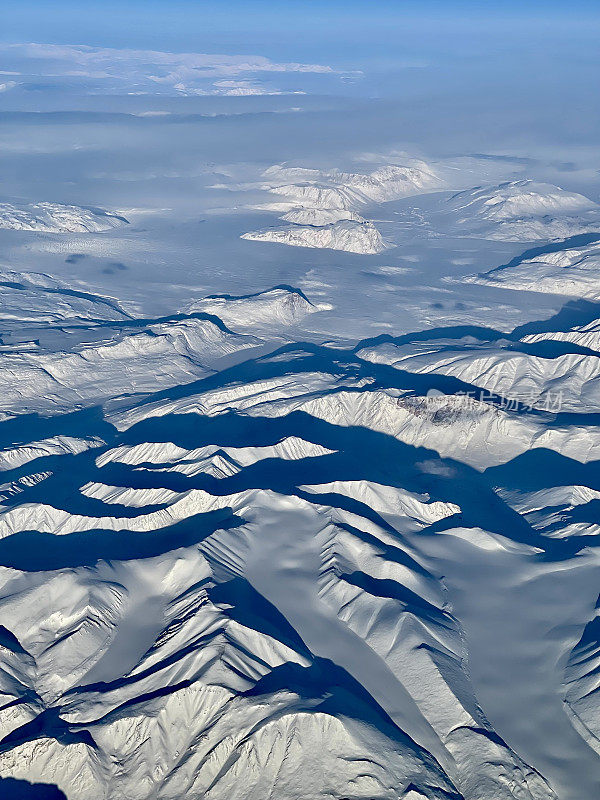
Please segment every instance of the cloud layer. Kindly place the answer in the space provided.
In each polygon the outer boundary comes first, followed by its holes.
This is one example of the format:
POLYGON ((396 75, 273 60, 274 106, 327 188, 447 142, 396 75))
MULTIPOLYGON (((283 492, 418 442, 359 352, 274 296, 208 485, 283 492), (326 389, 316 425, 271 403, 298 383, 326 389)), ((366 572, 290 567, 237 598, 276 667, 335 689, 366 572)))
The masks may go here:
POLYGON ((282 90, 265 82, 265 78, 270 78, 288 73, 333 75, 336 71, 327 65, 293 62, 280 64, 262 56, 208 54, 194 53, 174 53, 150 50, 99 48, 80 45, 29 44, 0 44, 0 51, 6 61, 17 67, 22 77, 89 80, 97 84, 101 92, 125 91, 129 93, 226 94, 277 94, 282 90))

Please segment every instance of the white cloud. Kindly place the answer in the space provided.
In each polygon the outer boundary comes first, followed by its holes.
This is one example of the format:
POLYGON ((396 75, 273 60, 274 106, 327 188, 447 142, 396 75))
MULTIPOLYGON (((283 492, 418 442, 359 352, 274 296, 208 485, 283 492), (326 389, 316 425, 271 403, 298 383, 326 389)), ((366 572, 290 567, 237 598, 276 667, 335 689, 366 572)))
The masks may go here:
POLYGON ((1 44, 0 48, 5 60, 16 61, 23 75, 59 78, 83 78, 105 83, 107 90, 119 88, 135 89, 136 93, 175 92, 179 93, 244 95, 255 94, 280 94, 279 89, 257 83, 251 79, 261 74, 282 75, 287 73, 332 75, 337 74, 330 66, 292 62, 280 63, 261 56, 189 53, 173 53, 160 51, 88 47, 84 45, 59 45, 31 43, 27 44, 1 44))
POLYGON ((174 88, 179 93, 185 95, 207 95, 230 96, 250 96, 271 95, 294 94, 304 94, 304 92, 295 90, 291 92, 285 92, 269 86, 250 80, 218 80, 204 88, 199 88, 183 83, 175 84, 174 88))

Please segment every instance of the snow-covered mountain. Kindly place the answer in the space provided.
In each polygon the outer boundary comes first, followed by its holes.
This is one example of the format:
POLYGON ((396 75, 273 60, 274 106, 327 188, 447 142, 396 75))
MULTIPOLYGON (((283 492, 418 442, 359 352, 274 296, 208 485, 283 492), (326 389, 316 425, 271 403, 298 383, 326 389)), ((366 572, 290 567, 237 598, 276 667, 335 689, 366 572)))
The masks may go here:
POLYGON ((364 255, 381 253, 389 246, 375 225, 357 213, 361 208, 439 189, 445 182, 430 166, 420 161, 410 166, 385 165, 369 173, 352 173, 276 165, 264 171, 259 188, 272 194, 277 199, 257 206, 264 211, 284 212, 281 219, 293 225, 243 234, 242 238, 253 241, 274 242, 295 246, 340 250, 364 255))
POLYGON ((0 320, 5 337, 8 332, 27 334, 36 331, 39 327, 58 328, 63 324, 92 326, 110 321, 126 320, 130 317, 125 307, 114 298, 69 286, 44 273, 26 273, 0 268, 0 320))
POLYGON ((453 218, 453 228, 460 236, 473 236, 495 240, 524 241, 565 239, 588 231, 600 231, 600 206, 583 195, 566 191, 556 186, 529 180, 520 180, 501 183, 492 187, 485 186, 457 193, 446 201, 444 212, 453 218))
MULTIPOLYGON (((529 257, 520 257, 513 262, 480 275, 466 278, 468 282, 498 285, 504 288, 560 294, 596 300, 600 299, 600 248, 597 243, 584 245, 559 249, 552 247, 543 247, 532 251, 529 257)), ((593 241, 600 240, 600 233, 590 237, 593 241)))
POLYGON ((92 233, 103 232, 127 224, 128 220, 122 216, 99 209, 88 209, 77 206, 46 202, 40 202, 27 205, 17 205, 9 203, 0 203, 0 228, 25 231, 34 231, 48 233, 92 233))
POLYGON ((210 297, 191 303, 184 312, 159 319, 134 319, 108 298, 96 297, 82 292, 73 294, 43 274, 29 277, 21 276, 22 283, 5 282, 9 289, 0 302, 0 321, 8 315, 13 340, 3 348, 0 376, 4 415, 34 412, 54 413, 134 394, 143 394, 185 383, 210 374, 223 359, 241 351, 263 345, 264 331, 275 342, 282 328, 297 323, 308 314, 317 310, 300 292, 281 287, 250 297, 210 297), (15 320, 15 304, 23 294, 33 307, 25 316, 15 320), (68 352, 55 348, 57 328, 61 335, 74 340, 68 352), (95 333, 90 342, 81 336, 83 321, 95 333), (236 333, 227 326, 234 323, 236 333), (30 336, 24 340, 26 330, 30 336))
POLYGON ((323 226, 336 223, 345 220, 357 222, 365 222, 367 221, 355 212, 344 209, 299 208, 288 212, 281 217, 282 220, 293 223, 297 225, 318 226, 323 226))
POLYGON ((368 173, 352 173, 335 170, 323 170, 275 165, 264 171, 261 188, 278 196, 273 202, 262 207, 276 211, 295 208, 328 210, 333 209, 356 210, 365 205, 381 203, 442 188, 446 182, 428 165, 420 160, 408 166, 390 164, 382 166, 368 173))
POLYGON ((71 2, 2 3, 0 96, 0 800, 600 800, 600 150, 598 146, 598 3, 342 2, 71 2))
POLYGON ((371 223, 364 221, 343 221, 330 224, 316 225, 297 225, 281 228, 275 228, 243 234, 242 238, 253 241, 270 242, 294 246, 339 250, 362 254, 379 254, 388 248, 378 229, 371 223))
MULTIPOLYGON (((40 311, 38 344, 13 343, 0 372, 5 408, 12 410, 0 455, 0 592, 2 683, 0 770, 3 777, 56 784, 69 800, 176 798, 321 798, 324 790, 335 797, 446 800, 549 800, 556 797, 544 773, 549 764, 519 744, 519 721, 494 726, 503 704, 489 699, 470 663, 480 648, 472 629, 491 612, 487 606, 465 610, 452 553, 487 593, 496 614, 519 620, 533 653, 550 636, 533 607, 522 606, 519 595, 556 574, 556 564, 595 541, 596 463, 600 452, 595 384, 600 351, 571 340, 559 322, 548 321, 536 336, 517 329, 510 335, 474 328, 366 340, 353 347, 305 342, 317 305, 289 286, 245 297, 206 296, 169 319, 142 319, 97 297, 73 296, 49 277, 20 275, 9 294, 13 316, 18 292, 40 311), (72 303, 79 328, 107 332, 92 345, 81 335, 68 351, 42 333, 69 329, 64 310, 54 316, 43 310, 50 296, 72 303), (552 392, 565 396, 562 408, 546 408, 552 392), (502 577, 509 564, 515 589, 508 593, 502 577)), ((565 696, 583 725, 594 707, 577 699, 584 691, 579 667, 567 667, 565 696)), ((566 658, 573 644, 566 600, 560 617, 551 619, 553 647, 566 658)), ((552 718, 551 742, 566 741, 573 758, 587 758, 569 738, 572 724, 560 705, 552 718)), ((537 724, 537 708, 521 699, 523 715, 537 724)), ((590 307, 584 308, 579 324, 590 326, 590 307)))

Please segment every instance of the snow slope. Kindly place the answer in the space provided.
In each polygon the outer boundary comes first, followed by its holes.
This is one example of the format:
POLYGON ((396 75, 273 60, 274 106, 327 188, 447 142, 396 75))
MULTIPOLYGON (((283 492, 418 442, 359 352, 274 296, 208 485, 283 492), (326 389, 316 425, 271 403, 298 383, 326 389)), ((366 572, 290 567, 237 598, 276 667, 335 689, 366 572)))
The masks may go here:
POLYGON ((16 230, 50 233, 94 233, 107 231, 129 223, 124 217, 99 209, 88 209, 77 206, 46 202, 40 202, 27 205, 16 205, 9 203, 0 203, 0 228, 16 230))
POLYGON ((131 394, 143 394, 194 380, 211 373, 220 361, 248 349, 264 346, 264 335, 279 343, 285 339, 283 332, 317 309, 298 291, 281 288, 243 298, 223 296, 208 297, 191 303, 185 311, 165 318, 151 319, 133 318, 111 300, 83 292, 70 293, 66 288, 42 275, 21 276, 8 273, 4 275, 6 290, 0 302, 0 316, 15 340, 3 347, 0 377, 4 414, 66 411, 76 406, 88 406, 131 394), (66 334, 71 339, 69 352, 60 349, 66 334), (81 328, 86 328, 94 335, 86 337, 81 328))
POLYGON ((443 179, 426 163, 418 161, 409 166, 387 165, 381 166, 369 173, 351 173, 334 170, 323 170, 275 165, 264 171, 261 187, 275 194, 274 205, 262 206, 274 210, 282 210, 282 203, 292 208, 331 210, 329 209, 354 210, 364 205, 386 202, 408 196, 438 189, 444 185, 443 179))
POLYGON ((380 233, 374 225, 369 222, 342 221, 318 226, 314 225, 305 226, 297 225, 291 227, 246 233, 241 238, 253 241, 271 242, 301 247, 324 248, 362 254, 375 254, 383 252, 387 247, 380 233))
MULTIPOLYGON (((115 342, 76 346, 72 352, 11 352, 23 371, 0 463, 4 476, 0 497, 1 736, 0 767, 3 777, 55 783, 70 800, 137 798, 307 798, 334 797, 447 800, 547 800, 565 797, 565 771, 550 752, 559 745, 592 786, 600 772, 571 718, 587 719, 573 667, 564 686, 574 711, 555 710, 548 757, 523 742, 516 716, 501 713, 512 701, 491 699, 470 663, 482 656, 476 612, 463 609, 457 569, 449 561, 461 547, 460 569, 495 570, 487 583, 496 607, 525 591, 600 534, 587 510, 600 496, 594 469, 600 453, 592 385, 597 357, 581 352, 548 323, 545 339, 492 333, 487 329, 365 341, 354 347, 317 345, 292 339, 316 309, 301 292, 283 286, 251 297, 204 297, 170 320, 105 319, 115 342), (589 392, 571 390, 563 418, 532 405, 503 404, 502 397, 531 391, 542 398, 568 374, 588 383, 589 392), (61 367, 61 386, 43 388, 43 379, 61 367), (17 412, 37 407, 42 412, 33 425, 17 412), (517 590, 507 591, 505 561, 517 590), (541 352, 551 338, 560 352, 541 352), (538 457, 536 470, 519 464, 538 457), (482 392, 465 403, 466 390, 482 392)), ((553 642, 566 656, 573 644, 573 599, 556 612, 553 642)), ((535 653, 548 634, 536 628, 535 608, 520 607, 524 638, 535 653)), ((538 721, 534 690, 516 674, 522 712, 538 721)), ((563 685, 550 658, 542 680, 563 685)), ((568 580, 569 570, 553 573, 554 583, 568 580)))
POLYGON ((444 181, 427 165, 420 161, 410 166, 385 165, 369 173, 352 173, 275 165, 263 172, 263 181, 259 187, 275 196, 275 200, 257 207, 261 209, 283 213, 282 219, 294 225, 287 227, 247 233, 240 238, 256 241, 274 242, 295 246, 340 250, 367 255, 383 252, 388 246, 374 224, 360 216, 356 211, 365 206, 387 202, 401 198, 434 190, 444 185, 444 181))
POLYGON ((493 284, 512 289, 552 293, 598 300, 600 296, 600 247, 596 244, 592 244, 548 252, 540 252, 530 258, 520 259, 518 264, 495 269, 482 275, 466 278, 468 282, 493 284))
POLYGON ((457 193, 446 201, 443 210, 452 220, 452 226, 458 235, 506 241, 530 241, 564 239, 584 232, 600 230, 600 207, 583 195, 566 191, 556 186, 529 180, 519 180, 502 183, 495 186, 484 186, 457 193))

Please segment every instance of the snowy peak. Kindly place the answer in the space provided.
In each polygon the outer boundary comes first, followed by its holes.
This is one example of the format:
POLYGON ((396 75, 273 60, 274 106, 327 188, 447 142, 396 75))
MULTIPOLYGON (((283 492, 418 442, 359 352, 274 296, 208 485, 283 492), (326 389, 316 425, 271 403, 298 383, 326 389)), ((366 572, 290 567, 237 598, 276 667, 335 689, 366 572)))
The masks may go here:
POLYGON ((236 331, 244 331, 257 327, 262 330, 264 327, 271 328, 296 324, 318 309, 301 291, 292 287, 280 286, 266 291, 244 296, 214 295, 192 303, 187 309, 188 313, 203 312, 216 315, 229 327, 236 331))
POLYGON ((330 209, 312 208, 299 208, 288 212, 281 217, 282 220, 298 225, 319 226, 323 226, 343 221, 366 222, 363 218, 355 212, 344 209, 340 209, 334 208, 330 209))
POLYGON ((455 218, 456 229, 463 235, 501 240, 528 241, 566 238, 589 230, 600 230, 600 207, 583 195, 566 191, 554 185, 525 180, 502 183, 491 187, 480 187, 455 194, 446 203, 446 211, 455 218))
MULTIPOLYGON (((567 247, 560 249, 553 247, 540 248, 538 252, 531 252, 530 257, 521 257, 508 264, 480 275, 467 277, 464 281, 497 286, 505 288, 571 296, 600 301, 600 246, 596 243, 577 247, 567 247)), ((592 241, 600 240, 600 234, 588 236, 592 241)), ((572 243, 585 236, 571 238, 572 243)))
POLYGON ((443 185, 443 181, 426 165, 420 162, 418 166, 407 167, 392 165, 383 166, 369 173, 348 173, 337 170, 325 171, 276 165, 266 170, 263 176, 270 180, 260 187, 276 196, 276 200, 259 207, 264 210, 283 212, 282 220, 294 223, 294 227, 278 228, 244 234, 242 238, 253 241, 272 242, 296 246, 339 250, 367 255, 382 253, 388 246, 374 224, 356 213, 363 207, 433 190, 443 185))
POLYGON ((350 173, 337 170, 323 171, 314 169, 292 168, 276 165, 265 171, 264 176, 269 181, 263 187, 294 202, 299 206, 304 207, 338 208, 349 209, 370 203, 380 203, 441 188, 445 183, 430 167, 422 162, 418 162, 418 166, 407 166, 387 165, 380 167, 369 173, 350 173))
POLYGON ((0 387, 4 393, 4 413, 63 411, 104 402, 122 396, 148 393, 205 378, 224 359, 243 359, 245 350, 257 347, 275 347, 286 341, 286 331, 319 309, 298 290, 290 287, 278 287, 249 297, 215 296, 195 301, 182 312, 158 319, 137 318, 128 314, 109 298, 67 289, 46 275, 6 273, 0 276, 1 296, 0 315, 5 331, 2 361, 0 365, 0 387))
POLYGON ((449 203, 458 209, 463 209, 471 215, 475 215, 499 222, 529 215, 538 216, 554 213, 567 213, 598 208, 595 203, 582 195, 568 192, 551 184, 539 183, 528 179, 503 183, 491 188, 480 188, 458 193, 452 197, 449 203))
POLYGON ((252 241, 269 242, 284 244, 292 246, 338 250, 361 254, 377 254, 386 250, 387 246, 377 228, 370 222, 343 221, 330 224, 308 226, 298 225, 291 227, 252 232, 244 234, 241 238, 252 241))
POLYGON ((72 205, 64 205, 47 202, 41 202, 33 204, 20 206, 7 203, 0 203, 0 228, 48 233, 95 233, 107 231, 128 224, 128 220, 123 217, 113 213, 99 209, 88 209, 72 205))

